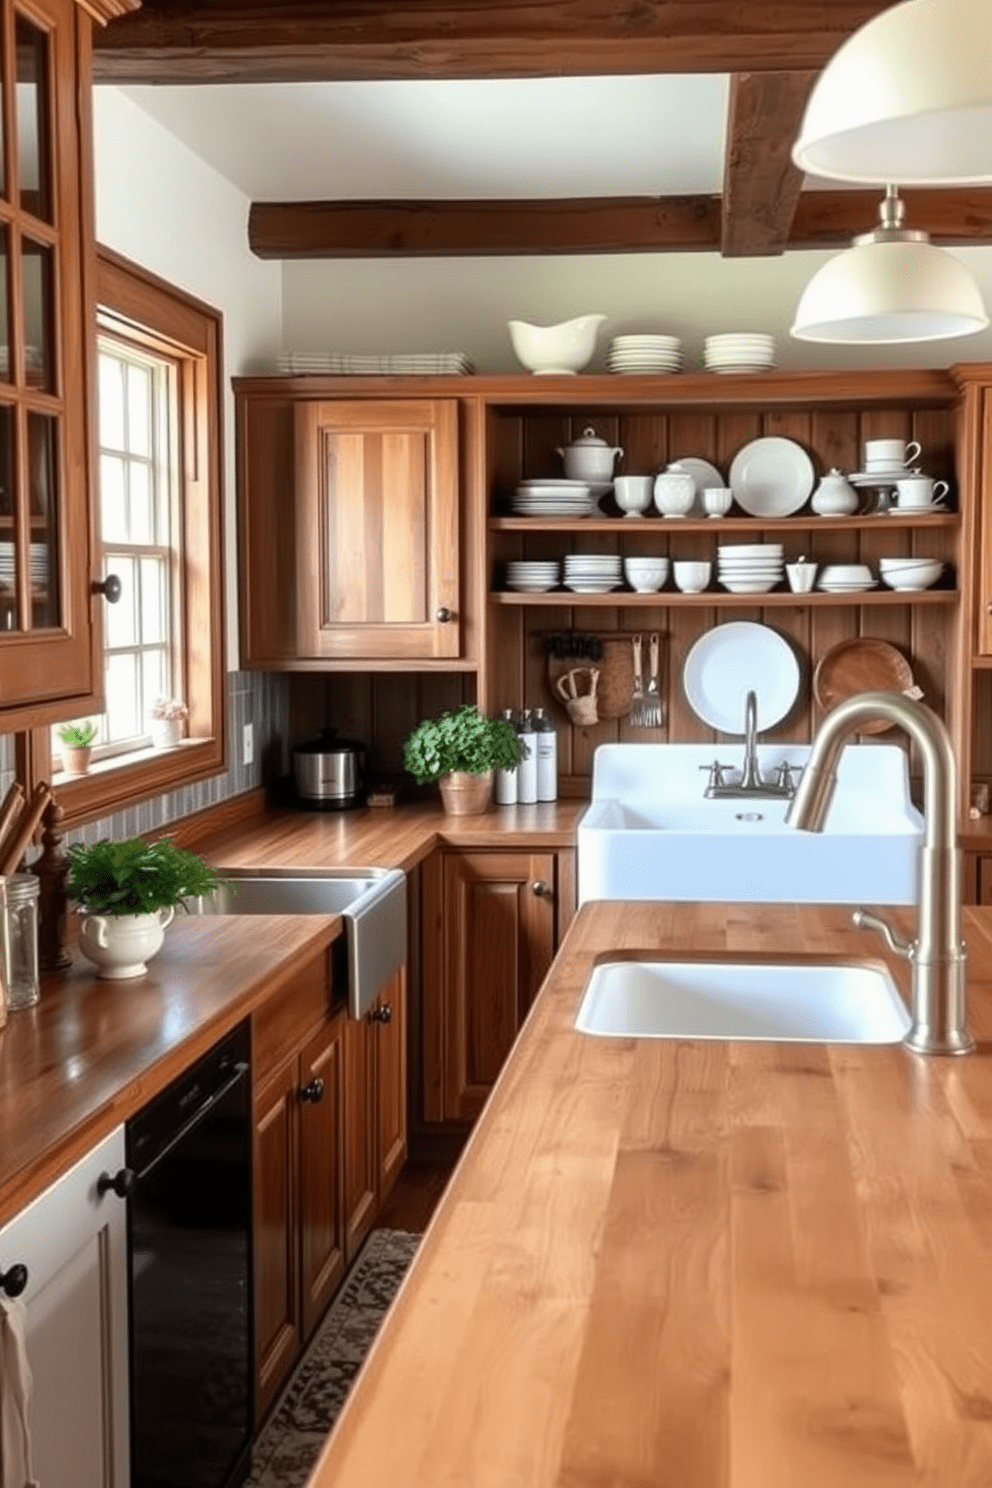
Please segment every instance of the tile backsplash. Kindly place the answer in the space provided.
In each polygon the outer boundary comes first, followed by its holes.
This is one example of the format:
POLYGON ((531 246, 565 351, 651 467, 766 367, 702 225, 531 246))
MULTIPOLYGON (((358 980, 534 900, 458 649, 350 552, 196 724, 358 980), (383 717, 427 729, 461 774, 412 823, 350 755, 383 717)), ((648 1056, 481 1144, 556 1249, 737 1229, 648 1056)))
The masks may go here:
MULTIPOLYGON (((158 796, 107 817, 103 817, 67 835, 67 841, 94 842, 107 837, 133 837, 155 829, 266 783, 289 771, 289 677, 280 673, 241 672, 227 673, 227 771, 158 796), (254 725, 254 761, 248 766, 241 764, 243 728, 248 722, 254 725)), ((15 779, 14 738, 9 735, 0 737, 0 799, 15 779)))

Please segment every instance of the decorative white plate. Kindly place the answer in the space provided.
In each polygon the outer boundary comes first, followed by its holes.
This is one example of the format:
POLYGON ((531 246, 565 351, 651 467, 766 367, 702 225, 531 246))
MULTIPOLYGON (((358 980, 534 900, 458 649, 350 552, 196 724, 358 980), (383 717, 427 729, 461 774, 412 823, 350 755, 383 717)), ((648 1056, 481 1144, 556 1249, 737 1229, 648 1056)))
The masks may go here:
POLYGON ((801 509, 808 499, 815 485, 815 473, 812 461, 804 449, 794 441, 778 436, 768 436, 756 439, 742 448, 734 458, 730 468, 729 483, 738 504, 750 515, 770 518, 788 516, 801 509))
POLYGON ((741 621, 719 625, 704 633, 691 648, 684 665, 683 682, 686 697, 695 714, 708 726, 736 736, 744 735, 747 692, 753 690, 757 697, 757 730, 766 731, 789 713, 800 691, 800 665, 791 644, 776 631, 761 623, 741 621))

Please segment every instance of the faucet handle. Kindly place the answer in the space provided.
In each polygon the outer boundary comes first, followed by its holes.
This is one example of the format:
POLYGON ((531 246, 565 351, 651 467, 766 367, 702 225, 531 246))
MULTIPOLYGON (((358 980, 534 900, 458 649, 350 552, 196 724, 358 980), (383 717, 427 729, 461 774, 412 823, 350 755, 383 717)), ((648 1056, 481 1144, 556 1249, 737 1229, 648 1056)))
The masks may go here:
POLYGON ((709 777, 706 788, 705 795, 717 789, 721 788, 725 785, 724 772, 727 767, 715 759, 711 764, 697 766, 701 770, 709 771, 709 777))
POLYGON ((778 767, 777 776, 777 786, 791 797, 795 795, 796 783, 793 777, 802 773, 798 767, 791 764, 788 760, 784 760, 778 767))
POLYGON ((873 929, 882 935, 889 949, 895 954, 908 959, 911 955, 914 943, 903 940, 883 918, 863 908, 858 908, 852 912, 852 922, 856 927, 873 929))

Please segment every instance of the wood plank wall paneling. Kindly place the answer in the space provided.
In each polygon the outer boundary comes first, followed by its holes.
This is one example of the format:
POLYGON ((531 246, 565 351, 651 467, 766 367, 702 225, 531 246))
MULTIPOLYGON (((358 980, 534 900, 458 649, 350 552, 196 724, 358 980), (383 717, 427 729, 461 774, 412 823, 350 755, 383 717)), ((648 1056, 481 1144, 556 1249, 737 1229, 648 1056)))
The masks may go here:
POLYGON ((466 673, 377 673, 338 672, 293 675, 290 680, 290 721, 291 745, 315 737, 322 727, 336 728, 339 736, 359 740, 369 747, 368 768, 374 778, 394 778, 402 774, 402 744, 406 736, 419 720, 475 700, 475 678, 466 673))
MULTIPOLYGON (((542 609, 494 607, 490 609, 486 708, 545 705, 558 727, 561 776, 586 784, 597 744, 618 739, 711 742, 717 738, 689 709, 680 681, 686 657, 696 639, 715 624, 744 618, 769 624, 793 642, 801 662, 802 688, 795 709, 774 732, 777 739, 808 741, 821 717, 811 694, 816 661, 836 643, 863 635, 884 638, 905 652, 930 704, 943 712, 955 622, 955 607, 865 606, 805 607, 680 608, 665 594, 657 605, 638 609, 585 607, 542 609), (661 731, 632 730, 625 719, 575 729, 547 682, 544 639, 548 632, 570 629, 598 634, 658 630, 663 634, 662 676, 667 722, 661 731)), ((922 469, 953 482, 954 415, 943 409, 894 409, 742 412, 727 415, 697 408, 668 414, 535 411, 493 413, 491 478, 495 511, 506 510, 506 501, 520 477, 561 474, 560 448, 589 428, 626 451, 617 468, 632 473, 654 472, 681 455, 710 459, 726 476, 736 451, 758 436, 776 435, 797 441, 811 452, 818 477, 834 466, 849 471, 861 468, 865 439, 883 437, 917 438, 923 446, 922 469)), ((826 518, 821 526, 785 537, 787 558, 805 554, 821 562, 866 560, 909 552, 947 557, 955 551, 956 533, 867 526, 861 533, 833 528, 826 518)), ((570 551, 623 552, 624 528, 619 520, 615 533, 584 533, 580 524, 570 533, 490 533, 487 564, 494 584, 501 585, 503 563, 510 557, 558 556, 570 551)), ((650 548, 640 540, 638 549, 683 557, 714 557, 720 528, 714 521, 714 533, 677 533, 673 525, 656 523, 650 548)), ((991 764, 992 745, 978 749, 978 758, 991 764)))

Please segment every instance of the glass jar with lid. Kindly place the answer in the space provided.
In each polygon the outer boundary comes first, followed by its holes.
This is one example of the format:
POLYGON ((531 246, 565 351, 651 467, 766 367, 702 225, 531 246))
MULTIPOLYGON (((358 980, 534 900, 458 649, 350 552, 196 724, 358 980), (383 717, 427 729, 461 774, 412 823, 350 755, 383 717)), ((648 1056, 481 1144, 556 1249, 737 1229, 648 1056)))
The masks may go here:
POLYGON ((12 1011, 32 1006, 39 1001, 38 922, 38 905, 39 883, 37 876, 31 873, 17 873, 0 879, 0 951, 7 1008, 12 1011))

